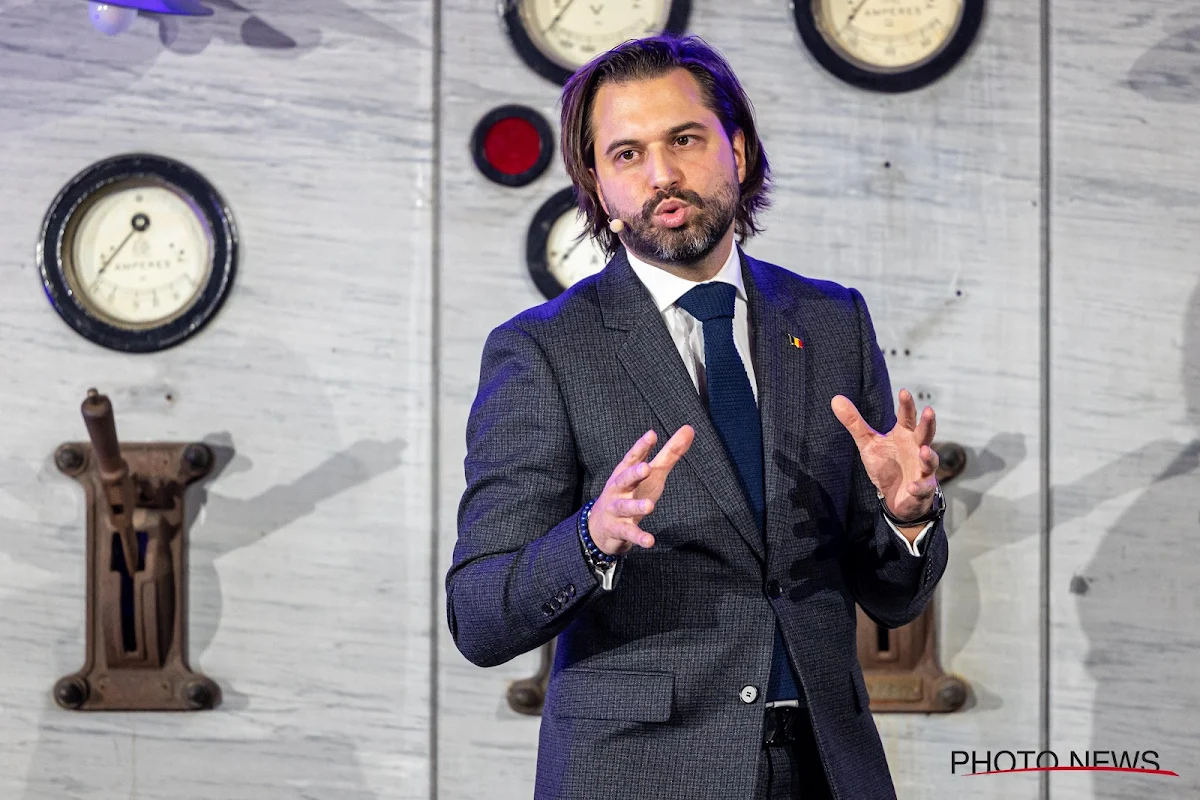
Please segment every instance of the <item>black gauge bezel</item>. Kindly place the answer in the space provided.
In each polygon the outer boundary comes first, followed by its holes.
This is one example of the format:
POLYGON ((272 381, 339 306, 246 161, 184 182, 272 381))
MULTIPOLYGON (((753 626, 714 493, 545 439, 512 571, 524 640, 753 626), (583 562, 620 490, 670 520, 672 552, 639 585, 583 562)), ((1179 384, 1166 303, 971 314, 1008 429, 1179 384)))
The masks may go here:
POLYGON ((547 256, 547 248, 551 231, 555 223, 565 214, 578 210, 573 188, 567 187, 560 190, 547 199, 536 211, 527 232, 526 241, 526 260, 528 271, 534 283, 547 300, 552 300, 567 289, 551 271, 547 256))
POLYGON ((229 207, 211 183, 193 169, 176 160, 148 153, 122 154, 97 162, 72 178, 53 200, 43 220, 36 256, 44 291, 56 312, 81 336, 105 348, 130 353, 147 353, 174 347, 198 332, 213 319, 231 291, 237 267, 238 233, 229 207), (134 181, 166 186, 187 199, 209 229, 212 244, 210 270, 203 288, 187 308, 163 324, 134 328, 120 327, 92 312, 75 291, 64 254, 68 231, 73 229, 83 212, 106 193, 134 181))
POLYGON ((929 59, 910 68, 885 71, 870 70, 851 60, 825 38, 819 28, 814 10, 815 3, 827 0, 792 0, 794 21, 804 44, 820 65, 836 77, 853 86, 872 91, 890 93, 908 92, 927 86, 945 75, 959 63, 976 39, 983 20, 986 0, 963 0, 963 13, 955 30, 940 50, 929 59))

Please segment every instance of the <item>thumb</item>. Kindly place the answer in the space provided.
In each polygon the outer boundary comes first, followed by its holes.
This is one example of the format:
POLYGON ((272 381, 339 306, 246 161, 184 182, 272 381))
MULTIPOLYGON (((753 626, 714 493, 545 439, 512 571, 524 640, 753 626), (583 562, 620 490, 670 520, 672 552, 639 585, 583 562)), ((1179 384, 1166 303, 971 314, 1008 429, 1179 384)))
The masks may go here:
POLYGON ((831 407, 835 416, 851 435, 860 451, 878 434, 864 419, 852 401, 841 395, 836 395, 831 402, 831 407))

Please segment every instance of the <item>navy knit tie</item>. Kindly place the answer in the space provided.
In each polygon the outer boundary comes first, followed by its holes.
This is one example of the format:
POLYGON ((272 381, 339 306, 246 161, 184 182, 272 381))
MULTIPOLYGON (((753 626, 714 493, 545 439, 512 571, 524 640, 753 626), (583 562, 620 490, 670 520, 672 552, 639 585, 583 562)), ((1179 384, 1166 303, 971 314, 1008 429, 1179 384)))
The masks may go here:
MULTIPOLYGON (((747 372, 734 344, 733 324, 736 287, 726 283, 709 283, 694 287, 678 300, 677 304, 703 324, 704 352, 709 414, 735 467, 754 514, 760 535, 764 535, 765 488, 764 483, 761 420, 747 372)), ((772 665, 767 700, 798 699, 800 694, 787 658, 779 626, 777 621, 772 665)))

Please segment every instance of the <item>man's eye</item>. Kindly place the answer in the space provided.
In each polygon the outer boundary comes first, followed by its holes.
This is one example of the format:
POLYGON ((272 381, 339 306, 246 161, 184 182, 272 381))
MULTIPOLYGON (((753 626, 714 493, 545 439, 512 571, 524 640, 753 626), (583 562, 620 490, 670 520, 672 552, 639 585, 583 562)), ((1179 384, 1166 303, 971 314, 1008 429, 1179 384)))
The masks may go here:
POLYGON ((621 160, 629 160, 624 157, 631 154, 635 151, 630 150, 626 150, 621 152, 618 157, 621 160))
POLYGON ((682 135, 676 138, 677 143, 681 142, 686 145, 691 141, 692 137, 689 135, 682 135))

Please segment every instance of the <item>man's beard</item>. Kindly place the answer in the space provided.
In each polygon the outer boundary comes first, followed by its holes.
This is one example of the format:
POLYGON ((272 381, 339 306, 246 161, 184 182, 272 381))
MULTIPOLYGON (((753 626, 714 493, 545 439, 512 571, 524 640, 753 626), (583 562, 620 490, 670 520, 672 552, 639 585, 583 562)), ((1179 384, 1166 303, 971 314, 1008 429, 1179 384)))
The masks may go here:
POLYGON ((718 192, 706 199, 691 190, 679 190, 659 193, 644 205, 640 215, 633 217, 620 216, 625 225, 621 240, 636 256, 652 261, 664 262, 687 266, 697 264, 712 252, 728 230, 735 217, 739 195, 738 184, 727 180, 718 192), (667 228, 654 222, 654 210, 666 200, 674 198, 693 206, 692 218, 677 228, 667 228))

